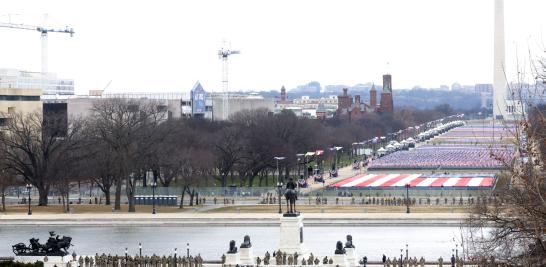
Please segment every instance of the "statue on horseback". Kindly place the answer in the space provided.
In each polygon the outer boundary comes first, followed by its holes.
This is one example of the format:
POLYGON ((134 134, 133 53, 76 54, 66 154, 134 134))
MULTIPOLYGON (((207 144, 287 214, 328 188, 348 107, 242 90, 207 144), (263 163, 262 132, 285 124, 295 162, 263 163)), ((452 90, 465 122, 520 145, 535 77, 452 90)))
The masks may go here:
POLYGON ((27 246, 23 243, 19 243, 12 246, 13 251, 16 255, 21 256, 63 256, 68 255, 68 249, 72 246, 71 241, 71 237, 63 236, 62 238, 53 231, 49 232, 50 236, 45 244, 40 244, 39 239, 35 238, 30 238, 30 244, 31 245, 27 246))
POLYGON ((287 205, 287 212, 284 214, 298 214, 296 210, 297 190, 296 191, 297 186, 295 182, 294 182, 292 178, 290 178, 286 185, 285 196, 286 201, 287 205))

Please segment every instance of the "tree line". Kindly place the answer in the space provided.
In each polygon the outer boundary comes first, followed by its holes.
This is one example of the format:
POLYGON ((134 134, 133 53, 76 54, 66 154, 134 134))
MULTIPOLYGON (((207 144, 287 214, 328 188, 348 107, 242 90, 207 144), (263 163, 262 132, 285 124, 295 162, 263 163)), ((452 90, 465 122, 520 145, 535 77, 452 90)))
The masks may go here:
POLYGON ((9 119, 0 132, 0 188, 4 193, 8 185, 31 184, 39 193, 38 205, 47 205, 51 190, 55 188, 66 200, 74 183, 89 183, 101 189, 109 206, 113 200, 115 210, 121 209, 121 197, 123 193, 127 195, 129 211, 135 211, 134 198, 137 186, 149 184, 154 180, 160 187, 175 185, 181 189, 181 195, 188 194, 192 200, 197 193, 198 187, 210 182, 223 187, 234 183, 238 186, 252 186, 256 184, 267 186, 267 178, 276 171, 275 156, 287 157, 282 163, 281 173, 286 176, 306 162, 298 161, 297 154, 321 149, 328 153, 328 147, 339 146, 346 148, 344 153, 350 153, 352 143, 379 136, 449 115, 454 111, 448 106, 440 106, 431 110, 419 110, 405 109, 392 114, 367 114, 357 121, 348 122, 340 119, 316 120, 298 117, 288 110, 275 114, 264 109, 246 110, 233 115, 229 121, 215 121, 187 118, 167 119, 167 112, 153 101, 143 101, 131 99, 99 99, 94 104, 87 117, 66 119, 59 115, 25 114, 9 114, 9 119))

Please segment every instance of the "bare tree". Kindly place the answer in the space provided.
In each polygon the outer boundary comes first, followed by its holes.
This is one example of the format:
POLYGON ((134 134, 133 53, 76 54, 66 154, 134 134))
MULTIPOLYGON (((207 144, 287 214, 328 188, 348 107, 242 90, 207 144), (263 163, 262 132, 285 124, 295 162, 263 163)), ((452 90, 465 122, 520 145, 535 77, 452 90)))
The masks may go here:
POLYGON ((116 189, 114 209, 119 210, 121 202, 121 190, 124 181, 129 207, 129 212, 135 212, 134 198, 136 182, 141 179, 141 169, 146 166, 138 166, 139 161, 153 144, 147 140, 153 140, 152 136, 157 125, 166 118, 166 112, 154 101, 142 101, 123 99, 111 99, 96 102, 93 107, 93 113, 91 124, 95 132, 94 136, 104 142, 112 153, 115 164, 116 189))
POLYGON ((5 148, 5 155, 6 165, 14 174, 22 176, 26 182, 30 183, 37 188, 39 195, 39 205, 44 206, 48 204, 48 196, 50 188, 56 181, 67 161, 72 160, 65 156, 70 151, 76 148, 75 136, 81 131, 81 125, 77 120, 67 125, 63 123, 61 118, 57 119, 51 118, 44 120, 40 113, 32 113, 25 115, 19 113, 6 115, 9 119, 2 134, 0 134, 0 142, 5 148))
MULTIPOLYGON (((484 259, 492 257, 506 261, 509 265, 520 266, 546 266, 546 174, 545 170, 546 150, 546 107, 544 103, 532 101, 540 98, 527 98, 528 94, 521 91, 524 83, 520 82, 517 86, 511 88, 513 100, 523 103, 522 107, 515 122, 511 127, 515 127, 513 148, 517 151, 515 160, 510 161, 492 152, 491 156, 506 164, 507 170, 502 174, 493 198, 485 199, 475 206, 473 214, 469 218, 470 229, 469 238, 470 249, 474 257, 484 259)), ((537 77, 536 88, 545 88, 545 82, 544 75, 546 68, 542 68, 537 77)))
MULTIPOLYGON (((5 157, 1 157, 0 160, 0 189, 2 208, 2 212, 6 212, 6 190, 11 186, 16 186, 22 183, 20 182, 22 181, 18 181, 15 176, 7 166, 7 162, 5 157)), ((4 155, 5 151, 5 149, 0 143, 0 155, 4 155)))
POLYGON ((228 127, 221 132, 217 132, 215 137, 213 138, 214 146, 214 153, 216 156, 215 164, 217 169, 215 177, 221 184, 222 188, 223 187, 227 186, 227 178, 229 174, 233 172, 236 164, 240 161, 241 157, 241 153, 243 150, 243 145, 240 138, 240 134, 239 130, 235 127, 228 127))
POLYGON ((15 186, 19 184, 17 180, 15 178, 8 170, 4 169, 0 170, 0 189, 2 208, 2 212, 6 212, 6 190, 11 186, 15 186))
POLYGON ((101 140, 94 140, 98 142, 89 143, 88 150, 89 154, 87 160, 82 162, 85 167, 82 170, 98 187, 105 196, 105 205, 111 205, 111 187, 115 184, 117 171, 114 160, 114 155, 108 146, 106 146, 101 140))

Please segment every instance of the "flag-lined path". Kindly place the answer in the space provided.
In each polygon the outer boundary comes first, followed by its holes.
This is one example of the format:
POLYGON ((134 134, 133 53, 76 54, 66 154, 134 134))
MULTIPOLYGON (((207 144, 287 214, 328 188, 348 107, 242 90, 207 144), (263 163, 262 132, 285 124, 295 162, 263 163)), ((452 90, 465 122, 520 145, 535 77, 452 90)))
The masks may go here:
POLYGON ((347 179, 331 184, 330 187, 352 188, 373 187, 380 187, 384 188, 393 187, 403 187, 407 184, 413 187, 447 187, 491 187, 494 185, 495 179, 493 174, 387 174, 381 173, 379 174, 359 174, 347 179))

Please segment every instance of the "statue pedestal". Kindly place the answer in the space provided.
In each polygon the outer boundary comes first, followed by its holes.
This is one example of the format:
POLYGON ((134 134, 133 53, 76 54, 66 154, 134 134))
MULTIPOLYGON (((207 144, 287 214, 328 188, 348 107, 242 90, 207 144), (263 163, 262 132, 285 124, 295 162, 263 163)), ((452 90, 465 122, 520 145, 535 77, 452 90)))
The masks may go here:
POLYGON ((68 255, 66 256, 47 256, 47 261, 43 260, 46 256, 15 256, 14 259, 15 262, 28 263, 34 263, 38 261, 44 262, 44 267, 51 267, 55 266, 60 267, 69 266, 69 264, 72 258, 72 256, 68 255))
POLYGON ((279 248, 282 252, 286 252, 288 254, 293 254, 297 252, 301 260, 301 256, 307 256, 307 251, 304 245, 303 232, 303 215, 299 214, 283 214, 280 218, 280 237, 279 248))
POLYGON ((226 260, 225 264, 234 266, 238 264, 240 264, 240 256, 239 252, 235 253, 229 253, 225 254, 226 256, 226 260))
POLYGON ((358 256, 355 248, 345 248, 346 252, 346 257, 348 265, 349 266, 353 267, 359 265, 358 260, 358 256))
POLYGON ((239 258, 240 264, 245 265, 255 265, 256 263, 254 260, 253 252, 253 248, 251 247, 249 248, 240 248, 240 254, 239 258))
POLYGON ((341 267, 345 266, 349 266, 347 260, 347 255, 345 254, 334 254, 333 258, 332 256, 333 261, 333 265, 335 266, 337 265, 341 267))

